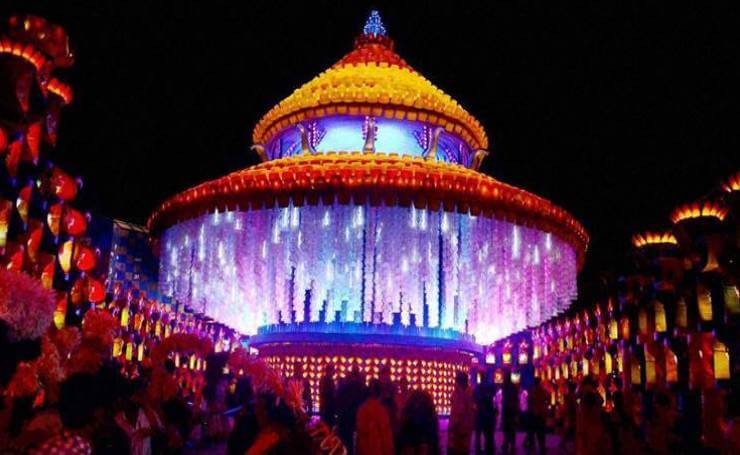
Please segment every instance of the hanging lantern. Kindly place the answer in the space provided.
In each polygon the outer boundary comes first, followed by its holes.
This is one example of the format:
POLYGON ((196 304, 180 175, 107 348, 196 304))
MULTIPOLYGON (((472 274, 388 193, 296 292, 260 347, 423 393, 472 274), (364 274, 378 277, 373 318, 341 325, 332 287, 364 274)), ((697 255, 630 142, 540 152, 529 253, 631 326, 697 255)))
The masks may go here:
POLYGON ((63 215, 63 224, 65 232, 73 237, 77 237, 85 234, 87 227, 87 217, 80 212, 70 207, 67 207, 63 215))
POLYGON ((31 228, 26 243, 27 253, 32 262, 37 262, 38 256, 38 252, 40 247, 43 234, 43 226, 39 221, 32 220, 31 224, 31 228))
POLYGON ((55 196, 65 201, 71 201, 76 197, 78 189, 78 182, 69 175, 57 167, 54 167, 52 171, 51 180, 52 190, 55 196))
POLYGON ((42 265, 42 270, 40 278, 42 283, 42 286, 46 289, 52 289, 55 269, 55 259, 53 255, 43 254, 41 257, 40 261, 42 265))
POLYGON ((18 197, 16 201, 16 208, 19 215, 24 225, 28 223, 28 213, 33 187, 30 183, 20 190, 18 197))
POLYGON ((70 295, 70 301, 75 305, 79 305, 85 300, 86 280, 85 278, 78 278, 74 283, 69 293, 70 295))
POLYGON ((7 242, 7 237, 9 226, 12 208, 13 206, 11 201, 5 200, 0 200, 0 255, 6 246, 7 242))
POLYGON ((58 297, 56 308, 54 312, 53 319, 56 328, 60 330, 64 327, 65 323, 67 308, 67 299, 65 293, 59 293, 59 299, 58 297))
POLYGON ((27 161, 31 161, 35 166, 38 162, 39 155, 40 149, 41 135, 41 131, 42 131, 40 122, 37 122, 30 125, 27 129, 25 138, 28 152, 27 161))
POLYGON ((25 252, 25 247, 23 246, 14 245, 8 259, 7 265, 7 269, 16 271, 21 272, 23 269, 24 260, 25 252))
POLYGON ((60 202, 51 206, 48 211, 47 216, 47 225, 51 233, 56 237, 58 237, 60 233, 60 229, 63 211, 63 206, 60 202))
POLYGON ((87 283, 87 300, 93 304, 97 304, 103 302, 105 298, 105 286, 101 282, 97 280, 92 278, 88 278, 87 283))
POLYGON ((4 128, 0 127, 0 153, 4 152, 7 146, 8 146, 9 140, 8 134, 4 128))
POLYGON ((58 253, 58 258, 60 266, 64 273, 68 275, 71 269, 72 261, 72 255, 74 247, 74 243, 72 240, 68 240, 60 246, 58 253))
POLYGON ((6 158, 6 168, 9 174, 12 178, 16 178, 18 167, 22 153, 22 142, 19 140, 15 140, 10 144, 6 158))
POLYGON ((88 272, 94 269, 97 263, 97 252, 91 248, 87 246, 82 245, 78 247, 75 256, 75 267, 79 270, 84 272, 88 272))

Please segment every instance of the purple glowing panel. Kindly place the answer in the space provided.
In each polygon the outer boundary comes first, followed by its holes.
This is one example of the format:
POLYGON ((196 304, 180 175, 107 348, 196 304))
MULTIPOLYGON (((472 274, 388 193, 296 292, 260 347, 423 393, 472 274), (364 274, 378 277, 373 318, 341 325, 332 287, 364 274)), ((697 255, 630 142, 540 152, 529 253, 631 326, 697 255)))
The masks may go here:
POLYGON ((576 253, 569 244, 550 234, 504 221, 464 214, 396 207, 377 207, 336 204, 208 214, 171 227, 163 234, 160 284, 162 292, 246 334, 254 334, 260 326, 296 323, 308 319, 336 327, 335 322, 363 322, 370 325, 391 324, 395 315, 400 315, 401 323, 473 334, 478 343, 487 343, 550 318, 566 308, 576 296, 576 253))
MULTIPOLYGON (((355 116, 333 116, 312 120, 308 120, 302 123, 307 132, 307 138, 312 147, 319 153, 334 151, 363 151, 367 129, 367 117, 355 116)), ((376 133, 375 150, 379 153, 396 153, 400 155, 422 156, 433 144, 434 127, 422 122, 381 118, 376 118, 376 133)), ((464 141, 455 135, 447 132, 441 132, 436 158, 440 161, 457 163, 467 166, 471 164, 474 153, 464 141)), ((267 145, 268 158, 273 159, 301 154, 301 137, 297 127, 291 126, 280 132, 267 145)))

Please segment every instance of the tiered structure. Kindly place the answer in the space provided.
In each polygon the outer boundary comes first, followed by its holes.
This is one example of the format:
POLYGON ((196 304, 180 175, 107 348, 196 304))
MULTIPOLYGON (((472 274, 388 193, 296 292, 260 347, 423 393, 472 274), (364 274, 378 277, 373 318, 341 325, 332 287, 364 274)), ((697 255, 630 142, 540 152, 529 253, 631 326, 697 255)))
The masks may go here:
POLYGON ((565 310, 576 295, 576 275, 587 246, 587 233, 567 212, 544 199, 476 172, 487 153, 488 140, 480 123, 451 98, 423 77, 398 55, 377 13, 373 13, 350 53, 274 107, 258 123, 253 132, 254 148, 264 163, 194 187, 167 200, 151 215, 148 228, 161 236, 160 292, 252 337, 249 344, 290 376, 299 362, 317 394, 318 378, 326 364, 334 362, 340 375, 356 365, 371 376, 388 364, 395 380, 405 375, 413 386, 430 390, 444 413, 456 370, 466 369, 482 344, 537 324, 565 310))

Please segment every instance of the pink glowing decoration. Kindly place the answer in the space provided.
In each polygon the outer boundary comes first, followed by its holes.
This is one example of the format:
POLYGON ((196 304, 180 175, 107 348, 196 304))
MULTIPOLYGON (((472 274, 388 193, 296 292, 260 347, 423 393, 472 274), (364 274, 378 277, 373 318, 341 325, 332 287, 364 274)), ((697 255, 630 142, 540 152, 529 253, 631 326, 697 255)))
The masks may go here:
POLYGON ((477 343, 485 344, 545 320, 565 309, 576 296, 576 253, 572 246, 551 234, 501 220, 463 214, 398 207, 379 207, 336 204, 208 214, 168 228, 162 238, 161 289, 166 294, 242 332, 253 335, 260 326, 303 322, 306 292, 310 290, 310 321, 392 324, 393 313, 400 313, 402 325, 447 329, 474 335, 477 343))

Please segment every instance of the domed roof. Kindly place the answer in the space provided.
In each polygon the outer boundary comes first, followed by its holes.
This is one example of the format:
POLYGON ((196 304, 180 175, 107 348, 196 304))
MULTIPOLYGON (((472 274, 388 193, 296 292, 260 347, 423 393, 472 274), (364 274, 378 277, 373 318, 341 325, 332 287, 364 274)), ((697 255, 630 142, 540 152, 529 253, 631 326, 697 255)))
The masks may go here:
POLYGON ((480 123, 453 99, 412 68, 394 51, 394 42, 388 37, 377 12, 373 11, 361 35, 356 39, 354 49, 330 68, 299 88, 269 111, 257 124, 253 132, 253 141, 257 144, 264 144, 274 135, 285 128, 308 119, 337 115, 375 116, 424 122, 443 127, 449 132, 458 135, 474 148, 487 148, 488 142, 486 134, 480 123))

